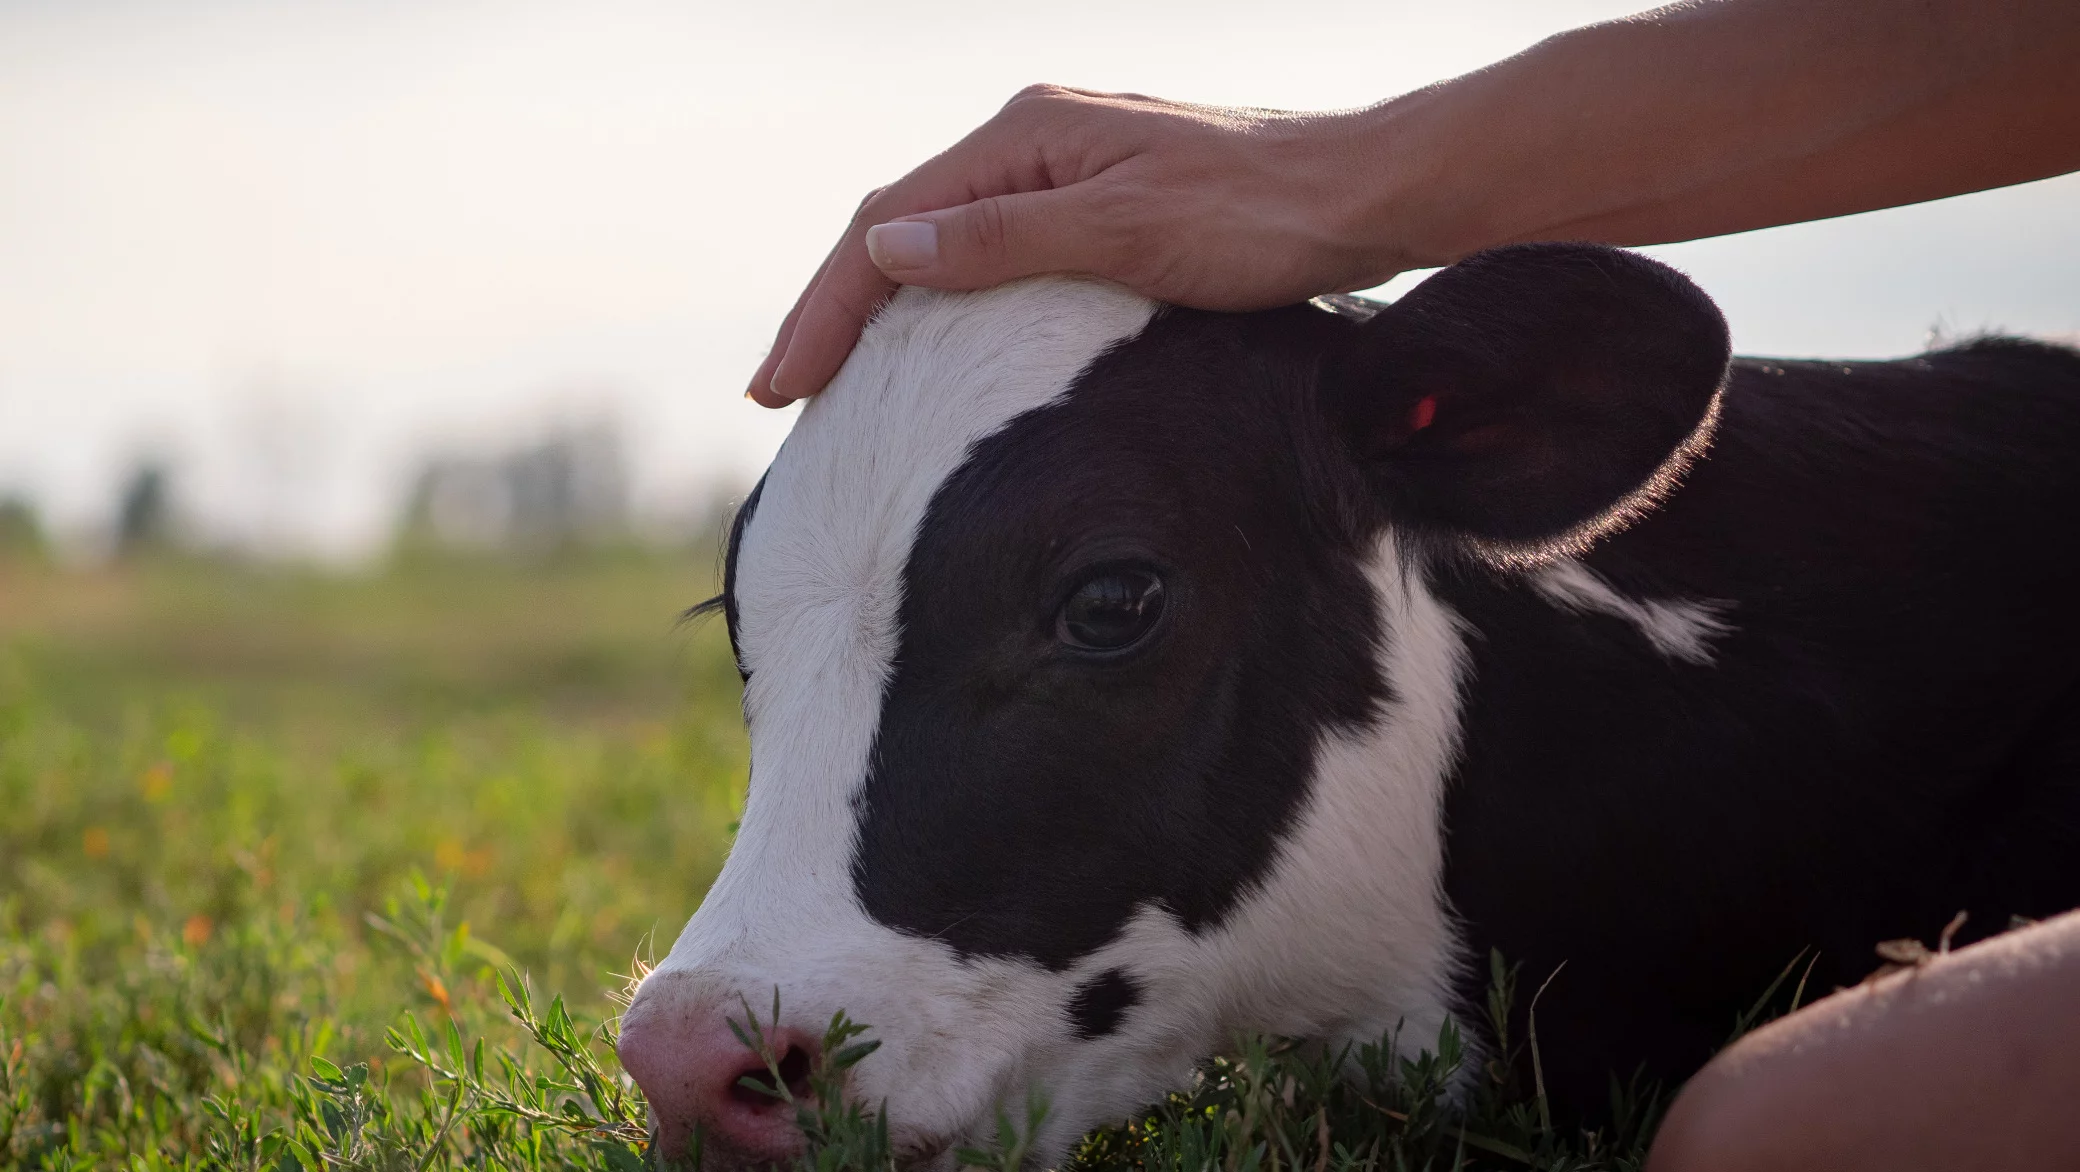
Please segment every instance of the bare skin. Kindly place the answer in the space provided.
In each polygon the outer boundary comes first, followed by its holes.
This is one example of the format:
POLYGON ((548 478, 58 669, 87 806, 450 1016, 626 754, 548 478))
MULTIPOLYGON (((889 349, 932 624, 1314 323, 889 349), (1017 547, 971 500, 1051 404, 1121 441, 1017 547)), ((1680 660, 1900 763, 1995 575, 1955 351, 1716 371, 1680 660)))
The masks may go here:
POLYGON ((1721 1054, 1685 1087, 1656 1140, 1646 1172, 1908 1172, 1962 1169, 2080 1170, 2080 912, 2072 912, 1843 991, 1750 1034, 1721 1054))
POLYGON ((1036 273, 1071 271, 1106 276, 1162 301, 1209 309, 1259 309, 1379 283, 1406 269, 1440 265, 1486 247, 1533 239, 1568 239, 1632 245, 1678 241, 1877 209, 2038 179, 2080 169, 2080 5, 2070 0, 1699 0, 1561 34, 1496 65, 1361 110, 1314 114, 1209 107, 1040 85, 1021 92, 984 126, 866 201, 788 317, 747 393, 771 407, 819 392, 844 361, 869 316, 899 283, 969 290, 1036 273))

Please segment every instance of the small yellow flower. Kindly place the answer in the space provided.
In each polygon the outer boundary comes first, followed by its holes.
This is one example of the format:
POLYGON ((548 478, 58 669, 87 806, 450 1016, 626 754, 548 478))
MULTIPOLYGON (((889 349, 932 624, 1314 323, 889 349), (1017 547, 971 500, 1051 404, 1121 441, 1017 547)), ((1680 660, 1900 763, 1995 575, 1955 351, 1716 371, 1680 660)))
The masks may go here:
POLYGON ((106 828, 99 826, 91 826, 84 831, 82 839, 83 851, 89 859, 103 859, 109 854, 111 847, 110 835, 106 828))
POLYGON ((443 981, 435 974, 421 967, 417 973, 429 996, 439 1004, 443 1011, 453 1016, 453 1009, 449 993, 443 981))
POLYGON ((173 778, 172 766, 168 762, 160 761, 149 766, 139 778, 144 797, 147 801, 156 802, 163 800, 170 794, 173 778))

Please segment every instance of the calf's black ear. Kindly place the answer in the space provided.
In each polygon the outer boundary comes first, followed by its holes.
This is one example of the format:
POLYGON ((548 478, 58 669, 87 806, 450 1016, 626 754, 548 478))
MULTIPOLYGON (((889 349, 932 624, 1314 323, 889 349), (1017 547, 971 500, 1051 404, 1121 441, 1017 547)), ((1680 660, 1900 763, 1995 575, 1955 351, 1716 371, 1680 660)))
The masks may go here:
POLYGON ((1507 246, 1474 255, 1441 271, 1352 331, 1323 367, 1325 407, 1393 523, 1505 557, 1529 556, 1593 536, 1651 503, 1707 439, 1729 360, 1727 325, 1713 302, 1681 273, 1632 252, 1581 243, 1507 246))

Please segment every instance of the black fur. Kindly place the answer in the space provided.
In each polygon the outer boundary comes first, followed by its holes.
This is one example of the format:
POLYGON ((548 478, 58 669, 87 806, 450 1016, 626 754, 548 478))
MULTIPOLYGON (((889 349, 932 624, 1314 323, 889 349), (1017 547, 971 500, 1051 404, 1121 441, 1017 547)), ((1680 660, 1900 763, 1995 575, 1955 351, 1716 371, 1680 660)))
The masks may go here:
POLYGON ((1567 961, 1538 1008, 1545 1074, 1581 1110, 1601 1104, 1605 1072, 1644 1061, 1659 1076, 1684 1076, 1726 1041, 1736 1013, 1803 949, 1819 954, 1807 987, 1820 994, 1871 972, 1878 940, 1933 937, 1957 910, 1970 910, 1966 939, 2005 927, 2011 914, 2040 917, 2080 904, 2080 573, 2074 542, 2080 491, 2080 355, 2010 340, 1884 363, 1740 362, 1733 373, 1716 446, 1658 512, 1595 548, 1587 564, 1630 595, 1734 601, 1712 666, 1667 661, 1619 620, 1558 612, 1505 577, 1469 572, 1439 580, 1440 593, 1477 632, 1461 769, 1450 793, 1447 888, 1478 956, 1496 945, 1536 982, 1567 961))
POLYGON ((1482 253, 1442 271, 1372 318, 1326 362, 1322 398, 1366 474, 1372 497, 1385 506, 1397 527, 1508 554, 1590 534, 1644 487, 1696 431, 1725 373, 1730 347, 1724 320, 1706 295, 1672 269, 1619 250, 1545 244, 1482 253), (1419 401, 1428 404, 1419 430, 1410 417, 1419 401))
POLYGON ((1433 279, 1446 289, 1360 323, 1304 309, 1244 316, 1172 312, 1091 367, 1071 394, 986 438, 939 490, 920 527, 906 571, 902 634, 860 809, 854 883, 870 915, 973 954, 1022 955, 1061 969, 1111 939, 1137 907, 1162 907, 1194 931, 1214 923, 1261 874, 1303 792, 1322 733, 1367 719, 1386 689, 1373 660, 1380 636, 1361 562, 1389 517, 1429 526, 1478 525, 1482 541, 1520 544, 1592 523, 1653 473, 1704 419, 1725 368, 1724 325, 1691 285, 1651 262, 1606 250, 1531 245, 1481 258, 1433 279), (1055 638, 1054 610, 1094 565, 1132 561, 1164 573, 1171 600, 1162 630, 1131 657, 1100 662, 1065 652, 1055 638), (1366 356, 1388 361, 1411 393, 1443 395, 1432 429, 1390 437, 1394 415, 1369 408, 1366 356), (1557 304, 1595 338, 1574 344, 1552 372, 1536 366, 1536 348, 1563 348, 1546 319, 1557 304), (1485 288, 1493 294, 1477 323, 1444 312, 1485 288), (1547 427, 1565 430, 1575 462, 1557 458, 1547 427))
POLYGON ((1302 794, 1320 732, 1365 720, 1382 688, 1373 659, 1376 623, 1348 530, 1310 487, 1345 460, 1313 412, 1294 412, 1313 382, 1308 332, 1327 316, 1303 309, 1253 318, 1174 312, 1093 366, 1065 401, 1027 414, 982 442, 940 489, 921 524, 906 572, 900 644, 859 809, 854 885, 868 912, 883 923, 948 943, 963 954, 1020 955, 1062 969, 1111 939, 1137 907, 1157 906, 1194 931, 1216 922, 1265 867, 1302 794), (1055 610, 1092 567, 1126 562, 1163 575, 1168 600, 1161 626, 1126 658, 1092 659, 1057 642, 1055 610))
MULTIPOLYGON (((2080 355, 2054 347, 1993 340, 1895 363, 1736 362, 1727 379, 1724 324, 1695 287, 1650 261, 1590 246, 1526 246, 1463 262, 1373 317, 1302 307, 1239 316, 1172 310, 1091 366, 1068 396, 983 440, 932 500, 906 570, 901 640, 858 813, 854 890, 874 918, 973 955, 1026 956, 1059 971, 1103 945, 1143 906, 1203 932, 1260 879, 1304 795, 1320 735, 1367 720, 1383 697, 1375 600, 1360 568, 1385 526, 1425 537, 1422 574, 1471 632, 1461 767, 1447 785, 1446 891, 1477 959, 1496 946, 1535 982, 1566 961, 1538 1009, 1545 1078, 1562 1107, 1593 1111, 1612 1071, 1684 1076, 1724 1040, 1736 1014, 1799 949, 1818 949, 1813 989, 1863 976, 1875 940, 1932 933, 1963 907, 1975 932, 2080 904, 2080 571, 2080 355), (1585 562, 1630 597, 1726 601, 1730 626, 1709 666, 1669 659, 1623 621, 1559 609, 1525 583, 1521 561, 1560 542, 1591 542, 1585 562), (1133 655, 1100 662, 1056 642, 1053 611, 1092 565, 1128 562, 1163 574, 1170 605, 1158 630, 1133 655), (1696 452, 1714 408, 1724 412, 1715 444, 1655 512, 1641 493, 1696 452)), ((1102 1030, 1108 976, 1080 990, 1070 1018, 1086 1036, 1102 1030)))
POLYGON ((1102 1037, 1118 1029, 1126 1014, 1141 1000, 1141 985, 1123 970, 1115 968, 1108 970, 1080 986, 1072 997, 1069 1007, 1070 1020, 1078 1038, 1088 1040, 1102 1037))
MULTIPOLYGON (((754 515, 766 480, 762 476, 732 517, 726 548, 723 579, 723 593, 718 597, 724 614, 733 654, 740 676, 748 682, 749 675, 745 667, 739 643, 739 622, 736 587, 738 558, 743 536, 754 515)), ((712 606, 715 599, 693 608, 695 613, 712 606)))

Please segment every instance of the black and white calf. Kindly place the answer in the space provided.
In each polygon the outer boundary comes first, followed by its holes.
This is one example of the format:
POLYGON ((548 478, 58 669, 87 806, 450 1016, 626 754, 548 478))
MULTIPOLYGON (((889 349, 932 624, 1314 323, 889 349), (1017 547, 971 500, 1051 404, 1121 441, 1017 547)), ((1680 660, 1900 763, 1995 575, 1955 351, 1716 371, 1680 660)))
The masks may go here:
POLYGON ((1052 1103, 1044 1152, 1175 1087, 1239 1031, 1429 1045, 1449 1017, 1473 1032, 1483 959, 1492 945, 1540 979, 1566 960, 1539 1007, 1545 1076, 1563 1101, 1592 1110, 1612 1069, 1684 1076, 1724 1039, 1736 1014, 1800 948, 1819 949, 1816 989, 1864 975, 1875 940, 1932 934, 1960 908, 1983 928, 2080 904, 2080 354, 2021 341, 1987 341, 1884 364, 1734 361, 1712 302, 1671 269, 1611 249, 1543 244, 1476 255, 1382 310, 1348 300, 1238 316, 1162 308, 1109 284, 1046 278, 965 296, 906 289, 884 310, 830 391, 811 403, 734 527, 724 603, 745 680, 753 768, 742 828, 721 878, 626 1014, 620 1052, 656 1109, 668 1150, 698 1121, 725 1163, 783 1155, 797 1140, 785 1115, 734 1085, 755 1067, 725 1020, 781 994, 787 1074, 806 1066, 819 1025, 843 1008, 885 1044, 853 1073, 852 1094, 887 1104, 898 1146, 922 1163, 987 1134, 996 1106, 1041 1089, 1052 1103))

